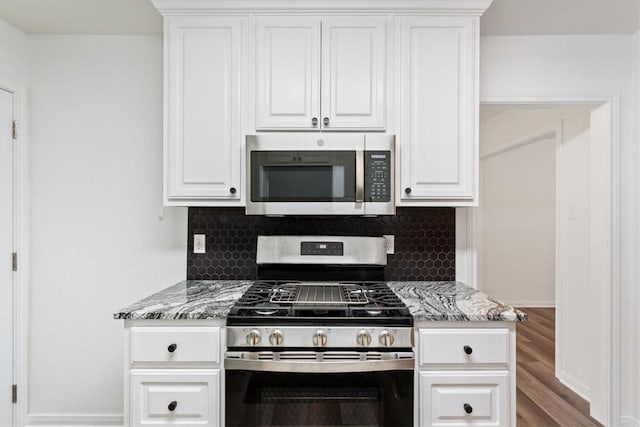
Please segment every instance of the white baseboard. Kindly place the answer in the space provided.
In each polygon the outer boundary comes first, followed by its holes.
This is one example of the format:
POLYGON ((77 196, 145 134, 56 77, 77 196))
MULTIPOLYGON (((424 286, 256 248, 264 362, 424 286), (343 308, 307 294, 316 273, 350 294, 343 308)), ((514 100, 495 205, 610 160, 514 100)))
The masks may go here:
POLYGON ((558 380, 577 394, 584 399, 590 402, 590 391, 589 387, 564 372, 559 371, 561 372, 557 372, 557 376, 558 380))
POLYGON ((507 305, 515 307, 522 307, 527 308, 525 307, 536 308, 555 308, 555 300, 545 301, 519 300, 516 300, 514 301, 502 301, 507 305))
POLYGON ((85 426, 123 426, 124 420, 122 414, 77 414, 37 413, 28 415, 28 425, 41 425, 61 427, 74 426, 72 427, 85 426))
POLYGON ((620 425, 624 427, 640 427, 640 420, 631 416, 621 416, 620 419, 620 425))

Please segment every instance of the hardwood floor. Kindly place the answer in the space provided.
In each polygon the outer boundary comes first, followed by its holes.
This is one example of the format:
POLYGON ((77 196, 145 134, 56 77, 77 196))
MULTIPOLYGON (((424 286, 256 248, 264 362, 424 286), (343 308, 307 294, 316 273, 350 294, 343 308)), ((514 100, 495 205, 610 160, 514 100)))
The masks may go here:
POLYGON ((530 320, 517 324, 517 342, 516 346, 517 360, 517 427, 527 427, 578 426, 582 427, 601 426, 597 421, 589 416, 589 403, 573 392, 555 378, 555 308, 522 308, 524 312, 528 314, 530 320))

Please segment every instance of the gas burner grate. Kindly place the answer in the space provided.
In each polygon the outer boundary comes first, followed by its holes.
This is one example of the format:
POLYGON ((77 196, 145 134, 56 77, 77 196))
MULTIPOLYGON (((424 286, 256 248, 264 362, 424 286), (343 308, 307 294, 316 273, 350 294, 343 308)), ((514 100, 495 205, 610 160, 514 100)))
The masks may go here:
POLYGON ((286 283, 281 285, 274 289, 271 295, 270 302, 275 303, 288 303, 316 305, 366 304, 370 301, 367 296, 368 291, 359 285, 353 284, 346 284, 323 282, 303 282, 301 283, 286 283))

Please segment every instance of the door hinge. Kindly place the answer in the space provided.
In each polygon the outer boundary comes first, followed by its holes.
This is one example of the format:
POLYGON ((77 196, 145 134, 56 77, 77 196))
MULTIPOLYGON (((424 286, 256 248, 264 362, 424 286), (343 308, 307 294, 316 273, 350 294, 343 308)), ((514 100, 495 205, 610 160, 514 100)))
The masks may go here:
POLYGON ((16 252, 13 252, 12 255, 12 271, 17 271, 18 267, 18 257, 16 252))
POLYGON ((15 404, 17 403, 17 386, 18 385, 14 384, 12 386, 12 403, 15 404))
POLYGON ((12 138, 15 140, 19 139, 18 138, 18 121, 16 120, 15 119, 12 123, 12 138))

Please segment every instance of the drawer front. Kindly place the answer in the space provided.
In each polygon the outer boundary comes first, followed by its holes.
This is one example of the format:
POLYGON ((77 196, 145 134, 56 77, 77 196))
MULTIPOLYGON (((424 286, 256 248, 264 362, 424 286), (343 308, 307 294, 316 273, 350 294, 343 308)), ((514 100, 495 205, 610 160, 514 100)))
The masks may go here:
POLYGON ((191 425, 218 426, 220 422, 219 410, 220 388, 220 370, 180 370, 176 372, 169 370, 132 370, 130 379, 131 395, 131 425, 191 425))
POLYGON ((199 362, 220 363, 220 327, 132 327, 130 336, 131 342, 131 362, 165 362, 169 363, 178 362, 199 362))
POLYGON ((429 426, 508 426, 509 403, 508 390, 508 381, 509 375, 507 371, 486 371, 482 372, 420 372, 420 425, 429 426))
POLYGON ((419 329, 419 360, 421 365, 434 364, 458 364, 462 365, 485 364, 509 364, 509 329, 419 329))

